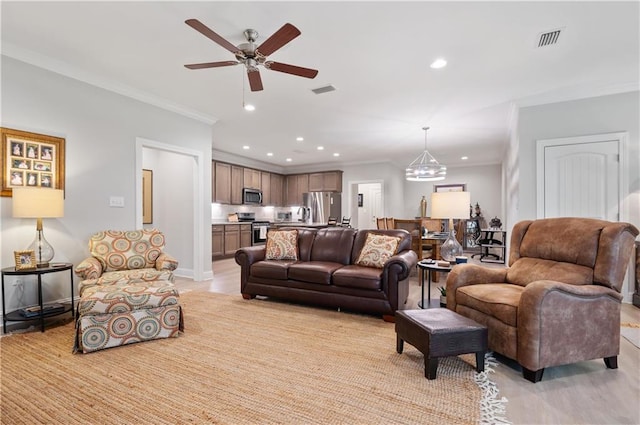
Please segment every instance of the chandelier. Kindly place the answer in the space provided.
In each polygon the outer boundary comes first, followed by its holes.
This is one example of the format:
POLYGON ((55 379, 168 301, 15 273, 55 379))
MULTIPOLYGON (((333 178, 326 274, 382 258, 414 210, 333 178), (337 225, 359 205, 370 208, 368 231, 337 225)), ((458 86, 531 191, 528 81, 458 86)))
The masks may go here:
POLYGON ((424 152, 415 159, 406 169, 406 180, 411 181, 435 181, 444 180, 446 173, 446 166, 438 163, 438 161, 427 151, 427 131, 430 127, 423 127, 425 134, 425 147, 424 152))

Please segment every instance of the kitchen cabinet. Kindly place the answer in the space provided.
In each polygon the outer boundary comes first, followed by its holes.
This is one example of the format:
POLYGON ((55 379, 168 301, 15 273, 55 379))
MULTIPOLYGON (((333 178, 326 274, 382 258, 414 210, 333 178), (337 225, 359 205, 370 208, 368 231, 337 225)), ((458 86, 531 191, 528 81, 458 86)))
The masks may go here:
POLYGON ((224 226, 220 225, 212 225, 212 259, 219 258, 224 256, 224 226))
POLYGON ((242 190, 244 186, 244 172, 243 167, 232 165, 231 168, 231 187, 230 191, 231 203, 233 205, 240 205, 243 203, 242 196, 242 190))
POLYGON ((224 252, 225 256, 235 254, 235 251, 240 248, 240 229, 239 225, 233 224, 235 225, 224 225, 224 252))
POLYGON ((284 201, 283 197, 284 191, 284 176, 277 174, 270 174, 270 191, 271 205, 279 207, 280 206, 284 206, 284 201))
POLYGON ((241 224, 240 227, 240 247, 248 247, 252 245, 252 231, 251 224, 241 224))
POLYGON ((271 196, 271 182, 270 184, 271 174, 268 172, 260 172, 260 176, 262 192, 263 197, 262 204, 264 206, 270 206, 274 205, 271 196))
POLYGON ((215 162, 214 167, 215 183, 214 185, 213 202, 227 204, 231 203, 231 165, 225 163, 215 162))
POLYGON ((248 188, 261 189, 261 171, 248 168, 244 168, 244 187, 248 188))
POLYGON ((308 179, 309 179, 308 188, 310 192, 324 191, 333 192, 342 192, 342 171, 328 171, 326 172, 310 173, 308 179))
POLYGON ((309 192, 309 174, 299 174, 297 175, 290 175, 286 176, 286 206, 298 206, 302 205, 302 194, 309 192))

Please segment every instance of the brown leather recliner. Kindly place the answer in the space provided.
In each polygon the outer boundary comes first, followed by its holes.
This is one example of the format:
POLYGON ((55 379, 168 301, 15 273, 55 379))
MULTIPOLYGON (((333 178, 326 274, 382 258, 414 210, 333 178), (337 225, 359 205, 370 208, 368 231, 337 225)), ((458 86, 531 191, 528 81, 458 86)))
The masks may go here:
POLYGON ((631 224, 583 218, 551 218, 532 221, 523 221, 515 225, 512 232, 508 268, 498 269, 463 263, 453 268, 447 279, 447 308, 487 326, 489 349, 517 361, 522 367, 524 378, 537 383, 542 377, 544 368, 599 358, 603 358, 607 368, 617 368, 620 338, 621 287, 639 230, 631 224))

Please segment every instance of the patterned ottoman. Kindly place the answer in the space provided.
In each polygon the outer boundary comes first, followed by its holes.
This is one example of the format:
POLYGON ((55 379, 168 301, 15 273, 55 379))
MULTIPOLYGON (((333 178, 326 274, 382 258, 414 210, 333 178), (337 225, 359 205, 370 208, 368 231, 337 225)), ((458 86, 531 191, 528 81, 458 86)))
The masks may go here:
POLYGON ((179 331, 183 331, 183 320, 178 291, 172 282, 167 280, 144 281, 140 280, 104 285, 88 285, 81 290, 81 296, 77 310, 76 333, 74 348, 74 353, 79 351, 86 353, 117 346, 144 341, 178 336, 179 331))

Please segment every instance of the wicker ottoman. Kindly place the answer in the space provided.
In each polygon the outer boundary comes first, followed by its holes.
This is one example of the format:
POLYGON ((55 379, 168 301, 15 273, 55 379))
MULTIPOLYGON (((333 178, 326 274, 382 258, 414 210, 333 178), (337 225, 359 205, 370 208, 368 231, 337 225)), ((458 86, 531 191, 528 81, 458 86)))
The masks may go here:
POLYGON ((395 328, 397 336, 397 344, 396 349, 398 353, 402 353, 404 340, 423 353, 425 365, 425 377, 429 379, 435 379, 438 363, 438 358, 470 353, 476 353, 476 369, 479 373, 484 370, 484 356, 487 350, 487 327, 445 308, 436 308, 420 310, 402 310, 396 312, 395 328))

